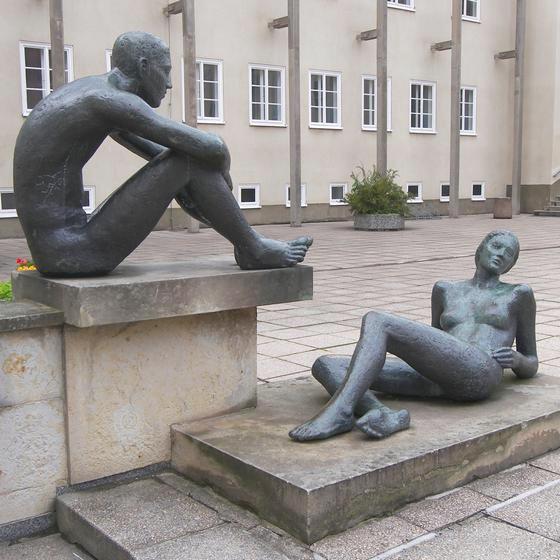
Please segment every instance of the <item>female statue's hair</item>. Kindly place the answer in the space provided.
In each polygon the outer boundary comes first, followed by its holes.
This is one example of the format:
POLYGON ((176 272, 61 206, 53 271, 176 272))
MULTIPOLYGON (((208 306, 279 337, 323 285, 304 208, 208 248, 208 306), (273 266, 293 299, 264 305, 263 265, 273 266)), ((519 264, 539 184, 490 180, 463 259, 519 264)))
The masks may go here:
POLYGON ((150 33, 137 31, 122 33, 115 41, 112 52, 112 61, 113 67, 119 68, 124 74, 130 77, 136 77, 138 70, 138 62, 140 58, 145 58, 151 61, 159 57, 164 53, 169 53, 169 48, 161 39, 150 33))
POLYGON ((483 247, 492 240, 495 236, 504 236, 508 237, 513 240, 514 244, 514 256, 511 264, 503 273, 507 273, 515 264, 519 256, 520 248, 518 237, 512 232, 508 230, 494 230, 487 234, 483 239, 477 248, 475 255, 475 263, 478 267, 481 252, 483 247))

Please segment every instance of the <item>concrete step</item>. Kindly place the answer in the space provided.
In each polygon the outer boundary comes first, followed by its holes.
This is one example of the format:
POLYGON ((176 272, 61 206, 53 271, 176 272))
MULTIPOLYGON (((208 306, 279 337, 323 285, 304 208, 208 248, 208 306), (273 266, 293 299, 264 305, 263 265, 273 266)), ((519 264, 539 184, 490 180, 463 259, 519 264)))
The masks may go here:
POLYGON ((68 543, 59 535, 48 536, 37 538, 22 543, 9 546, 0 544, 0 560, 94 560, 90 555, 77 547, 68 543))
POLYGON ((546 208, 543 210, 538 210, 534 211, 534 215, 539 216, 556 217, 560 217, 560 208, 556 209, 553 209, 549 207, 550 208, 546 208))
POLYGON ((70 492, 57 497, 57 519, 60 530, 69 541, 78 543, 98 560, 177 560, 181 559, 228 560, 289 560, 293 559, 261 537, 264 528, 258 526, 259 520, 256 516, 228 502, 210 491, 188 481, 172 472, 154 477, 116 486, 83 491, 70 492))
POLYGON ((316 414, 327 401, 327 394, 315 380, 309 378, 268 384, 259 387, 257 408, 217 418, 212 418, 173 427, 172 463, 175 469, 194 480, 214 487, 231 500, 248 505, 262 517, 309 544, 327 535, 340 532, 368 518, 388 513, 407 503, 460 486, 478 477, 487 476, 560 446, 560 379, 544 375, 530 380, 518 381, 510 373, 491 399, 478 403, 458 403, 440 400, 424 401, 392 397, 387 403, 393 409, 407 408, 411 414, 411 428, 381 440, 367 439, 358 429, 326 440, 309 443, 295 443, 288 438, 289 430, 316 414))

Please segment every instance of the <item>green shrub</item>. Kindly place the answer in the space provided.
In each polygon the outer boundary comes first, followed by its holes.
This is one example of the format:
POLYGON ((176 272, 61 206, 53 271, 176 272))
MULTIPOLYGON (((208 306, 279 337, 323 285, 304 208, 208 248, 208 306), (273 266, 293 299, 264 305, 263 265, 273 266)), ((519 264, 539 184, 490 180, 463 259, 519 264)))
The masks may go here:
POLYGON ((403 216, 409 215, 409 209, 407 203, 409 197, 396 182, 397 172, 393 170, 388 170, 386 175, 381 174, 374 165, 371 171, 366 170, 362 165, 350 175, 353 181, 351 191, 346 195, 345 200, 349 205, 353 214, 399 214, 403 216))
POLYGON ((7 300, 11 300, 12 298, 12 286, 10 281, 3 281, 1 282, 0 283, 0 300, 6 301, 7 300))

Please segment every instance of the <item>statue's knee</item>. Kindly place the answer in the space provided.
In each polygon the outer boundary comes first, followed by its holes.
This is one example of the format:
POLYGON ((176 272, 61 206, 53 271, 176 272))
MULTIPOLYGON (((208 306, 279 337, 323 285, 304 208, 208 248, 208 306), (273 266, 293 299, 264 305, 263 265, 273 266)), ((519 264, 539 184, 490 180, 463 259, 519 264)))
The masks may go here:
POLYGON ((313 376, 317 381, 321 382, 325 377, 328 373, 329 369, 329 362, 333 359, 328 356, 322 356, 315 360, 312 366, 311 371, 313 376))
POLYGON ((372 310, 366 313, 362 318, 362 329, 369 328, 373 326, 377 326, 385 321, 387 314, 382 312, 372 310))

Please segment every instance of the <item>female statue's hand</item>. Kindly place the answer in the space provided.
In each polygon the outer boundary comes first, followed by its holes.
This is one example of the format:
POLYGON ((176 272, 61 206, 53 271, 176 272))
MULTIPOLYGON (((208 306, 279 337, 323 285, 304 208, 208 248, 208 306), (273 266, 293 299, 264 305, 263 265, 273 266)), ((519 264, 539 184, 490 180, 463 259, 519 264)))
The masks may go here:
POLYGON ((519 353, 510 347, 501 347, 494 351, 492 355, 495 360, 499 363, 502 368, 507 368, 514 369, 520 366, 521 362, 519 353))

